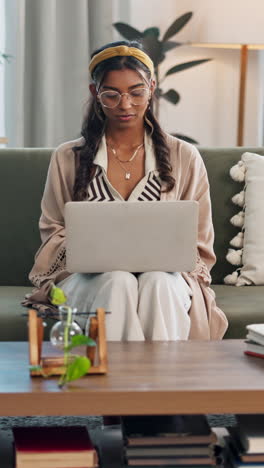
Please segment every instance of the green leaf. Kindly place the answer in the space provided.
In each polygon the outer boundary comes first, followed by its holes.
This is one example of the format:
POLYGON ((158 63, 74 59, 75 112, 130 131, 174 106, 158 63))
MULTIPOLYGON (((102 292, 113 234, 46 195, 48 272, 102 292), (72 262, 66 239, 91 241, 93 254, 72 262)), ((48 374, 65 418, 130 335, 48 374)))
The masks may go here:
POLYGON ((162 42, 158 40, 156 36, 154 36, 148 35, 150 36, 145 36, 142 40, 142 42, 144 49, 151 58, 154 64, 155 69, 165 58, 165 55, 162 48, 162 42))
POLYGON ((175 133, 177 134, 171 134, 171 135, 176 137, 187 142, 194 144, 198 144, 198 142, 192 138, 188 136, 181 134, 175 133))
POLYGON ((71 338, 71 342, 67 347, 63 347, 65 351, 69 351, 74 348, 80 346, 86 345, 87 346, 96 346, 96 342, 94 340, 87 336, 83 335, 76 335, 71 338))
POLYGON ((74 360, 74 361, 70 363, 68 367, 67 366, 66 375, 64 381, 67 382, 71 381, 76 380, 83 376, 87 373, 91 366, 91 362, 90 361, 87 357, 81 356, 77 356, 74 360))
POLYGON ((164 93, 160 96, 168 101, 173 104, 177 104, 179 102, 180 98, 180 96, 177 91, 171 89, 164 93))
POLYGON ((133 40, 138 39, 143 37, 143 33, 129 25, 125 23, 119 22, 117 22, 112 25, 115 27, 115 28, 122 36, 128 40, 133 40))
POLYGON ((158 87, 156 87, 154 91, 155 96, 158 100, 161 96, 162 94, 162 89, 158 87))
POLYGON ((148 28, 143 31, 143 35, 144 37, 149 36, 153 36, 157 38, 159 37, 160 33, 160 29, 157 27, 150 27, 152 28, 148 28))
POLYGON ((41 365, 30 365, 29 368, 30 371, 41 371, 43 370, 41 365))
POLYGON ((49 294, 51 302, 54 305, 60 305, 66 303, 67 299, 66 295, 65 295, 63 290, 61 288, 57 287, 54 285, 52 285, 51 289, 49 294))
MULTIPOLYGON (((13 57, 12 55, 3 53, 4 52, 0 52, 0 58, 1 58, 5 59, 9 64, 10 62, 13 57)), ((0 62, 1 63, 3 63, 3 61, 0 62)))
POLYGON ((168 41, 166 42, 162 42, 162 48, 163 52, 166 52, 171 50, 176 47, 178 47, 182 45, 182 43, 173 41, 168 41))
POLYGON ((187 12, 175 20, 165 33, 163 37, 163 41, 165 41, 180 31, 191 18, 193 14, 192 12, 187 12))
POLYGON ((179 72, 190 68, 201 64, 207 62, 211 60, 212 59, 200 59, 202 60, 197 60, 180 64, 177 65, 168 70, 165 74, 165 76, 171 75, 171 74, 179 72))

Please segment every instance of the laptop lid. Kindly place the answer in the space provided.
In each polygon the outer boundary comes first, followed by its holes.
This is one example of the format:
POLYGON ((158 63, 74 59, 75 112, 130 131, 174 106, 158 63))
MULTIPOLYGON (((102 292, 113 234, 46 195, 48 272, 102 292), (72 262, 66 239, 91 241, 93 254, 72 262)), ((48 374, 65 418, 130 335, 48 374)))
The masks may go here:
POLYGON ((198 211, 199 205, 197 201, 168 201, 102 202, 87 202, 66 202, 65 209, 66 248, 66 267, 69 272, 88 273, 93 273, 119 270, 133 272, 162 271, 172 272, 181 271, 191 271, 195 268, 197 252, 198 211))

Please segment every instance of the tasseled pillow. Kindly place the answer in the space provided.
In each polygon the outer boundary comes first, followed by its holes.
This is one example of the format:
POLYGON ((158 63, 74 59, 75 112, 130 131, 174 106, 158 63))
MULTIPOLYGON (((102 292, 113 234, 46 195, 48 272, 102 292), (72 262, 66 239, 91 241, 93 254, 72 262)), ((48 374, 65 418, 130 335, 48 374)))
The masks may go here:
POLYGON ((245 190, 242 190, 242 191, 232 197, 232 202, 237 205, 241 207, 243 207, 245 203, 245 190))
MULTIPOLYGON (((244 234, 243 234, 245 214, 244 210, 245 208, 245 186, 244 189, 237 194, 232 197, 232 202, 242 208, 239 212, 230 219, 230 221, 234 226, 242 228, 241 230, 236 236, 231 239, 230 244, 233 247, 238 248, 238 250, 229 248, 226 257, 227 261, 233 265, 240 266, 242 265, 243 248, 244 238, 244 234)), ((232 179, 238 182, 245 182, 246 172, 246 167, 242 160, 230 169, 230 175, 232 179)), ((224 283, 230 285, 236 285, 238 280, 239 274, 241 268, 237 268, 232 274, 227 275, 224 279, 224 283)))
POLYGON ((232 197, 232 201, 238 208, 238 213, 233 216, 230 221, 233 225, 239 228, 239 232, 229 241, 232 248, 228 250, 226 257, 227 261, 238 268, 223 279, 226 284, 239 286, 250 285, 264 285, 264 157, 256 153, 245 152, 238 163, 230 169, 230 175, 233 180, 244 184, 243 190, 232 197))
POLYGON ((244 234, 243 232, 239 232, 236 236, 231 239, 230 244, 232 247, 236 247, 241 249, 243 246, 244 238, 244 234))

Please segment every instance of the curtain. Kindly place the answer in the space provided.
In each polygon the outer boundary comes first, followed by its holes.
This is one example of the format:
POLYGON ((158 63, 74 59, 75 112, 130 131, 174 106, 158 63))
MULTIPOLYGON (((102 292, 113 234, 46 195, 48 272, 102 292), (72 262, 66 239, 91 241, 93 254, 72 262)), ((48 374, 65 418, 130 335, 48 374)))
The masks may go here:
POLYGON ((90 53, 96 48, 114 40, 112 22, 123 19, 116 18, 119 14, 119 0, 6 0, 6 50, 15 57, 6 69, 5 94, 5 109, 6 133, 9 142, 8 146, 17 147, 53 147, 65 141, 77 138, 80 133, 81 123, 89 93, 89 81, 88 66, 90 53))
MULTIPOLYGON (((4 114, 4 104, 3 106, 4 100, 4 60, 2 60, 0 55, 0 147, 1 147, 4 135, 5 135, 4 114)), ((4 53, 5 51, 5 33, 4 10, 4 0, 0 0, 0 52, 4 53)))

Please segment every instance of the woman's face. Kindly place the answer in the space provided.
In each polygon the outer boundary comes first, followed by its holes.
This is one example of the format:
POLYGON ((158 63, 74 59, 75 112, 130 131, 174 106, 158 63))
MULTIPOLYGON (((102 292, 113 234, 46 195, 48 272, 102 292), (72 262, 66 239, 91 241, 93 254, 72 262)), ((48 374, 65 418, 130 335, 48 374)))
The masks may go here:
POLYGON ((122 128, 133 127, 142 122, 151 97, 154 90, 154 80, 149 81, 146 74, 142 71, 138 72, 130 69, 122 69, 108 72, 105 77, 96 93, 99 102, 104 113, 108 120, 109 124, 122 128), (119 97, 116 93, 122 95, 120 100, 118 103, 119 97))

